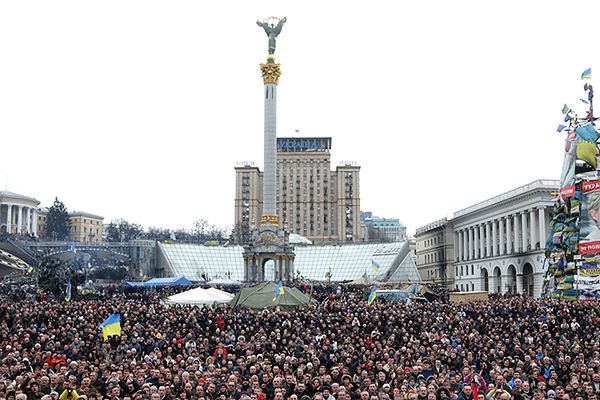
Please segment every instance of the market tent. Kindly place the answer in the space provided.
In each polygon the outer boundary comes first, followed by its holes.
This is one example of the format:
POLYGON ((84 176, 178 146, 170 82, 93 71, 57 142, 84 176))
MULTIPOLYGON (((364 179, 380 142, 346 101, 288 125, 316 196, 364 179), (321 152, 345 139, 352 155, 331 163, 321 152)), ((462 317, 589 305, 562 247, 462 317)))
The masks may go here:
POLYGON ((243 284, 240 282, 235 280, 229 279, 214 279, 210 281, 207 284, 211 286, 240 286, 243 284))
POLYGON ((296 288, 284 287, 284 293, 280 295, 274 301, 275 295, 276 284, 271 282, 266 282, 250 288, 242 288, 229 304, 232 307, 243 306, 254 309, 262 309, 275 307, 277 306, 283 309, 288 310, 299 308, 304 308, 310 305, 315 305, 319 303, 313 298, 301 292, 296 288))
POLYGON ((135 287, 152 287, 159 286, 182 285, 190 285, 193 283, 186 278, 182 276, 178 277, 154 278, 144 282, 124 281, 122 286, 135 287))
POLYGON ((170 296, 163 301, 167 304, 178 304, 201 305, 223 304, 228 303, 232 297, 226 298, 221 295, 217 295, 208 291, 208 290, 198 287, 198 288, 193 289, 170 296))
POLYGON ((224 291, 214 288, 211 287, 204 290, 218 298, 223 298, 221 299, 227 300, 227 302, 231 301, 234 297, 234 295, 228 292, 224 291))

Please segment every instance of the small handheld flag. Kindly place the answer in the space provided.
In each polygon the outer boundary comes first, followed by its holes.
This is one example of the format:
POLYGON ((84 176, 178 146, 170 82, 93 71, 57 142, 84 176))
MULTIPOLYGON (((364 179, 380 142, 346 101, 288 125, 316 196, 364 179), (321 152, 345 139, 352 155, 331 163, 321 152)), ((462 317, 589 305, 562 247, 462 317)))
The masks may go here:
POLYGON ((557 132, 562 132, 562 129, 563 131, 566 127, 565 125, 559 124, 558 129, 557 127, 557 132))
POLYGON ((377 288, 378 287, 374 286, 371 291, 368 298, 368 305, 371 305, 375 300, 377 296, 377 288))
POLYGON ((561 111, 562 111, 563 114, 568 114, 571 110, 565 103, 564 105, 561 111))
POLYGON ((372 267, 375 272, 378 272, 380 268, 380 265, 373 259, 372 258, 371 263, 372 267))
POLYGON ((107 341, 109 336, 120 336, 121 334, 120 318, 120 314, 116 313, 111 315, 103 322, 98 326, 98 330, 101 330, 104 340, 107 341))
POLYGON ((284 294, 284 289, 281 279, 278 283, 274 293, 273 303, 280 295, 284 294))
POLYGON ((582 74, 581 77, 582 81, 584 79, 591 79, 591 68, 587 68, 582 74))
POLYGON ((71 283, 70 278, 69 276, 65 293, 65 299, 68 303, 71 299, 71 283))

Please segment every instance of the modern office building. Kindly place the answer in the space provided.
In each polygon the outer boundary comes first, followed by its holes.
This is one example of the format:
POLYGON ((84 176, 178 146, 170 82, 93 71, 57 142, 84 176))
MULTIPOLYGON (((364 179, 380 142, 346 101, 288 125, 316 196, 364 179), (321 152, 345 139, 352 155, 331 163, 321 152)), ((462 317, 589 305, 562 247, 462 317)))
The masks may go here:
POLYGON ((415 233, 416 245, 416 255, 417 259, 416 264, 421 278, 426 281, 439 282, 445 283, 449 286, 453 287, 454 277, 454 240, 453 242, 454 233, 451 222, 444 218, 418 228, 415 233))
POLYGON ((397 218, 387 218, 375 216, 370 211, 362 212, 361 210, 361 241, 366 242, 394 242, 403 241, 407 239, 406 228, 397 218))
POLYGON ((453 213, 452 221, 454 233, 454 288, 463 291, 488 291, 494 293, 525 293, 538 298, 542 293, 544 253, 549 218, 559 186, 559 180, 538 180, 453 213))
MULTIPOLYGON (((291 137, 289 138, 277 138, 277 155, 276 194, 277 212, 280 224, 290 232, 304 236, 317 243, 340 242, 360 242, 360 167, 351 162, 343 163, 332 171, 331 166, 331 137, 304 138, 291 137)), ((259 226, 262 213, 262 187, 263 175, 259 168, 249 163, 235 168, 236 174, 235 207, 235 228, 242 243, 247 243, 252 229, 259 226)))

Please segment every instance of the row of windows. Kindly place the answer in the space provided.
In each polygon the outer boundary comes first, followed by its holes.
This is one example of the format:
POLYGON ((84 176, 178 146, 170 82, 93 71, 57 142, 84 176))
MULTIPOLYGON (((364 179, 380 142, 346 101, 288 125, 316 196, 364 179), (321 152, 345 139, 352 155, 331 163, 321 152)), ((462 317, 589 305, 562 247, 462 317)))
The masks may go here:
MULTIPOLYGON (((456 277, 469 276, 469 266, 467 265, 465 266, 461 265, 459 270, 459 266, 455 266, 455 275, 456 277), (459 273, 460 270, 460 275, 459 273)), ((474 275, 474 265, 470 265, 470 275, 474 275)))
POLYGON ((424 242, 424 246, 427 247, 436 245, 442 243, 442 237, 441 235, 425 240, 424 242))
POLYGON ((425 261, 425 263, 434 263, 439 261, 443 261, 444 259, 442 250, 440 250, 433 253, 427 254, 424 255, 425 261))
POLYGON ((475 288, 474 283, 471 282, 471 289, 469 290, 469 284, 460 284, 460 289, 458 284, 456 284, 456 290, 464 291, 469 292, 467 291, 475 291, 475 288))

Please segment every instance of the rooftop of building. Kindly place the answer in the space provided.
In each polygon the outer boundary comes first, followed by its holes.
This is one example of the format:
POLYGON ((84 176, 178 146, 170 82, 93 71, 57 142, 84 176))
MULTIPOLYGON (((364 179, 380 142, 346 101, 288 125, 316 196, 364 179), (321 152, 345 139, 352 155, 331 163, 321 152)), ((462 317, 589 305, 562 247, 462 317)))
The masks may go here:
POLYGON ((34 198, 26 196, 12 192, 5 190, 1 191, 0 192, 0 199, 8 199, 23 200, 28 201, 35 202, 39 204, 41 202, 40 201, 34 198))
POLYGON ((102 220, 104 219, 104 217, 89 213, 82 211, 71 211, 73 212, 69 212, 69 216, 72 217, 83 217, 102 220))
POLYGON ((452 219, 454 219, 500 203, 511 198, 541 190, 549 191, 549 192, 558 190, 560 185, 560 181, 548 179, 540 179, 501 194, 468 207, 455 212, 452 219))
MULTIPOLYGON (((104 217, 89 213, 81 211, 70 211, 72 212, 68 212, 70 218, 71 217, 83 217, 87 218, 103 220, 105 218, 104 217)), ((38 209, 38 214, 42 215, 46 215, 49 211, 49 207, 42 207, 38 209)))
POLYGON ((416 231, 415 235, 419 235, 432 230, 445 226, 448 222, 447 218, 442 218, 442 219, 432 222, 416 229, 416 231))

